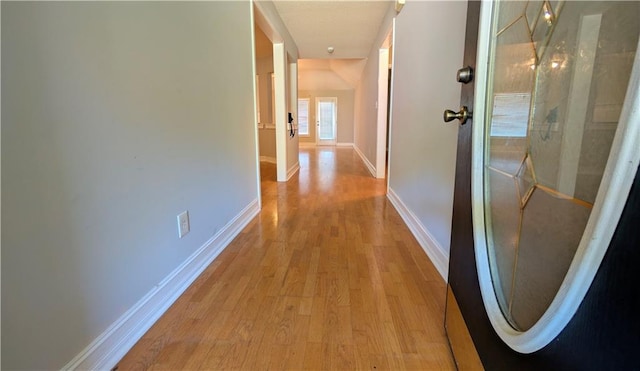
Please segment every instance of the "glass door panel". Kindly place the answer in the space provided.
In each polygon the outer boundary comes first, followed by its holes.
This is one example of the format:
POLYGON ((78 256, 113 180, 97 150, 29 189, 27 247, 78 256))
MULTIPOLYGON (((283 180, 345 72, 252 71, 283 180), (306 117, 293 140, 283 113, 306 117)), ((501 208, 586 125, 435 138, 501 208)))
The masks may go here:
POLYGON ((336 143, 336 132, 337 110, 337 98, 333 97, 328 98, 317 98, 316 110, 316 114, 318 130, 317 143, 321 145, 331 145, 336 143))
POLYGON ((520 1, 502 1, 496 6, 493 17, 489 89, 485 135, 484 175, 485 225, 491 271, 495 293, 504 316, 516 330, 525 331, 533 326, 545 312, 557 294, 581 241, 597 195, 616 131, 636 52, 640 30, 640 2, 520 1))

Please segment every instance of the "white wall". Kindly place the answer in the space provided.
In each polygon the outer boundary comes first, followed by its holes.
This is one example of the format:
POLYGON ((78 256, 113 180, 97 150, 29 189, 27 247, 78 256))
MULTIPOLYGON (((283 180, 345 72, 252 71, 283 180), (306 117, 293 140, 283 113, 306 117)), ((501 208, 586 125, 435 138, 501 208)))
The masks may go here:
POLYGON ((2 3, 2 278, 2 369, 60 369, 217 232, 258 197, 255 140, 251 2, 147 3, 108 2, 102 3, 2 3), (182 239, 177 238, 176 215, 189 209, 192 231, 182 239))
POLYGON ((306 137, 300 135, 300 142, 316 142, 316 97, 337 97, 338 101, 337 112, 338 110, 337 125, 337 143, 353 143, 354 133, 354 105, 355 89, 349 90, 317 90, 309 91, 303 90, 299 91, 299 98, 309 98, 309 129, 310 135, 306 137))
POLYGON ((354 139, 354 146, 371 164, 375 164, 376 158, 377 132, 377 110, 378 88, 378 78, 379 56, 378 47, 374 47, 368 58, 364 69, 363 74, 355 94, 355 116, 354 139))
MULTIPOLYGON (((391 6, 381 25, 381 27, 368 57, 360 80, 355 92, 354 137, 354 146, 361 156, 364 156, 365 162, 373 174, 376 173, 375 169, 378 141, 378 126, 379 70, 380 49, 387 38, 396 12, 391 6)), ((386 104, 385 101, 380 104, 386 104)))
POLYGON ((449 248, 458 126, 456 122, 444 124, 442 117, 443 109, 458 109, 460 100, 460 84, 456 82, 455 75, 463 60, 465 22, 451 22, 447 15, 454 14, 458 20, 465 20, 467 3, 462 1, 416 2, 408 2, 396 20, 394 51, 390 155, 389 194, 406 207, 407 215, 412 214, 418 227, 413 233, 422 233, 431 246, 426 246, 434 251, 430 255, 441 272, 446 271, 449 248))

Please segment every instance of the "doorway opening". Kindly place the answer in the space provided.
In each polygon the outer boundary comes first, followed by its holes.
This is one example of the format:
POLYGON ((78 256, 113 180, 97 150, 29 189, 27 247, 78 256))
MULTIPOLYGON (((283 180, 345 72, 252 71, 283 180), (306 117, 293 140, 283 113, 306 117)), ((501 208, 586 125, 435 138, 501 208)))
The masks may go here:
POLYGON ((298 113, 294 103, 297 99, 297 51, 288 49, 278 30, 266 18, 261 3, 254 3, 254 35, 256 83, 257 142, 258 158, 262 168, 268 168, 265 164, 275 167, 276 181, 281 182, 287 181, 298 170, 298 141, 296 130, 295 118, 298 113))

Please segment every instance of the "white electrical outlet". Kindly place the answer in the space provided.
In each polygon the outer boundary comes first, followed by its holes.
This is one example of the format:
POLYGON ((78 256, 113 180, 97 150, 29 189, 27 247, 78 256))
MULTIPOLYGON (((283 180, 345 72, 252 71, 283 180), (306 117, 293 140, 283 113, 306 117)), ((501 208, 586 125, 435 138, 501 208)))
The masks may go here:
POLYGON ((179 238, 181 238, 188 233, 189 233, 190 229, 189 216, 188 211, 184 211, 177 216, 178 224, 178 230, 179 238))

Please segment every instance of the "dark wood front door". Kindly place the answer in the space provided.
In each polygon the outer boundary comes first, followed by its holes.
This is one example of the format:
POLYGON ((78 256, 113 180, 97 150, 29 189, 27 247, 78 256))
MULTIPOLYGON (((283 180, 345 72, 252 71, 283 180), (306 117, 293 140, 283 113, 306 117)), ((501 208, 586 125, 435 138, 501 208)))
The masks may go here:
MULTIPOLYGON (((475 258, 472 213, 471 173, 472 165, 472 128, 475 122, 471 119, 459 129, 449 272, 449 309, 454 296, 465 324, 484 368, 490 370, 617 370, 640 369, 640 280, 637 273, 640 262, 640 178, 637 173, 612 240, 590 288, 577 311, 568 324, 552 342, 534 353, 522 354, 513 350, 501 340, 494 330, 485 309, 480 289, 475 258)), ((468 1, 466 40, 463 66, 470 66, 475 69, 478 29, 481 5, 479 1, 468 1)), ((461 104, 473 111, 474 89, 486 89, 472 82, 462 86, 461 104)), ((454 355, 460 356, 459 341, 451 339, 454 355)), ((459 362, 459 369, 474 368, 473 363, 459 362)), ((447 317, 453 313, 447 309, 447 317)))

